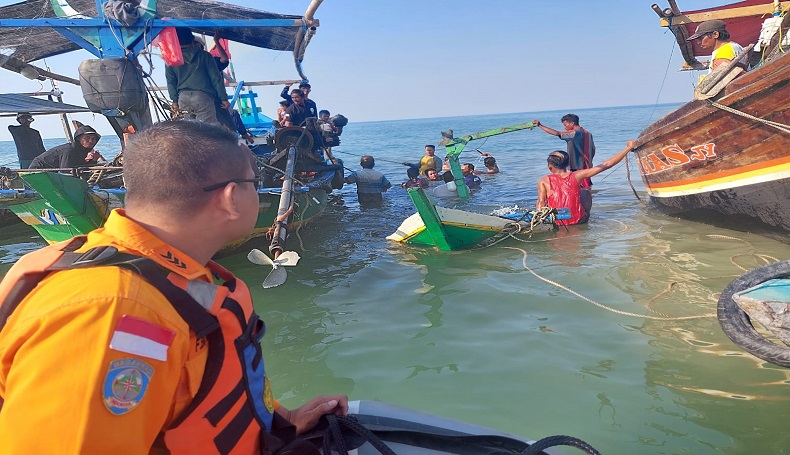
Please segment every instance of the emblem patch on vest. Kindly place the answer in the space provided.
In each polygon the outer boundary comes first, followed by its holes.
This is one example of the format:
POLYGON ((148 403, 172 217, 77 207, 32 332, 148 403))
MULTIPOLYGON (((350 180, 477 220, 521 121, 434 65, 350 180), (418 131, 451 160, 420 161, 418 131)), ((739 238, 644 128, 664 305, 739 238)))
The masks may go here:
POLYGON ((142 360, 131 358, 126 358, 111 362, 103 385, 103 401, 108 410, 114 415, 122 415, 134 409, 140 403, 144 396, 154 371, 153 367, 142 360))

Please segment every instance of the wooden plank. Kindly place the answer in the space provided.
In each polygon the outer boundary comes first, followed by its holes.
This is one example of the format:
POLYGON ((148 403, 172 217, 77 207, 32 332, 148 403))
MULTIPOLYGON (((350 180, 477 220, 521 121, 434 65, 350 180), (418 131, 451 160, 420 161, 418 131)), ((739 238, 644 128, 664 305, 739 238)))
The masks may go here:
MULTIPOLYGON (((744 7, 725 9, 717 11, 709 11, 697 13, 684 14, 676 15, 671 18, 671 26, 695 23, 699 23, 704 21, 717 19, 721 20, 733 18, 765 15, 767 17, 773 14, 774 7, 773 4, 769 4, 744 7)), ((661 18, 660 23, 662 27, 666 27, 670 26, 670 21, 666 18, 661 18)), ((790 6, 790 1, 784 1, 779 3, 783 10, 790 6)))
POLYGON ((448 241, 446 233, 438 214, 432 202, 422 188, 409 188, 407 191, 422 219, 428 233, 439 249, 443 251, 452 251, 453 247, 448 241))

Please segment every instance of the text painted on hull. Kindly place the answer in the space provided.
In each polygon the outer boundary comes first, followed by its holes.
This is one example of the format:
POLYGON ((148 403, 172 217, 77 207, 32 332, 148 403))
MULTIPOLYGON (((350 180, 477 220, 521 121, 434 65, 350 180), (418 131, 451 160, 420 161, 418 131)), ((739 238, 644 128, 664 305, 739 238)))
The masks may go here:
POLYGON ((693 161, 705 161, 717 158, 714 142, 691 147, 690 152, 684 151, 679 145, 675 144, 662 148, 661 151, 662 157, 652 151, 645 156, 640 158, 640 165, 643 175, 648 175, 660 173, 689 163, 693 161))

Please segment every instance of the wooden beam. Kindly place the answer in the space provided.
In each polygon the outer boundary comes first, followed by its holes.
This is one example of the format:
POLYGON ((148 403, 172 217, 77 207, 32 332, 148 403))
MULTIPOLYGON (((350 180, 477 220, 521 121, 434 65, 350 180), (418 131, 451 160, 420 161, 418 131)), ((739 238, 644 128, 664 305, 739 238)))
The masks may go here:
MULTIPOLYGON (((681 15, 675 15, 670 19, 662 17, 659 24, 663 27, 668 27, 671 19, 671 25, 680 25, 694 23, 699 23, 704 21, 717 19, 721 20, 740 17, 759 16, 765 15, 766 17, 772 15, 774 10, 774 6, 771 2, 763 5, 734 8, 681 15)), ((779 3, 782 9, 790 7, 790 1, 784 1, 779 3)))

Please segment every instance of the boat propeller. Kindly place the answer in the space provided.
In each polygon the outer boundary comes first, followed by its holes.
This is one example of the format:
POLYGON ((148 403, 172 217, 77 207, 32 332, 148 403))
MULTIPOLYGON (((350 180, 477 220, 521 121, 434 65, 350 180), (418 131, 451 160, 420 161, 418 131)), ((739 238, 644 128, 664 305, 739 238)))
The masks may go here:
POLYGON ((247 256, 248 260, 253 263, 259 265, 270 265, 272 269, 262 283, 262 288, 272 288, 284 284, 287 278, 287 272, 282 266, 296 266, 301 257, 295 251, 286 251, 280 254, 277 259, 272 259, 258 249, 252 249, 247 256))

